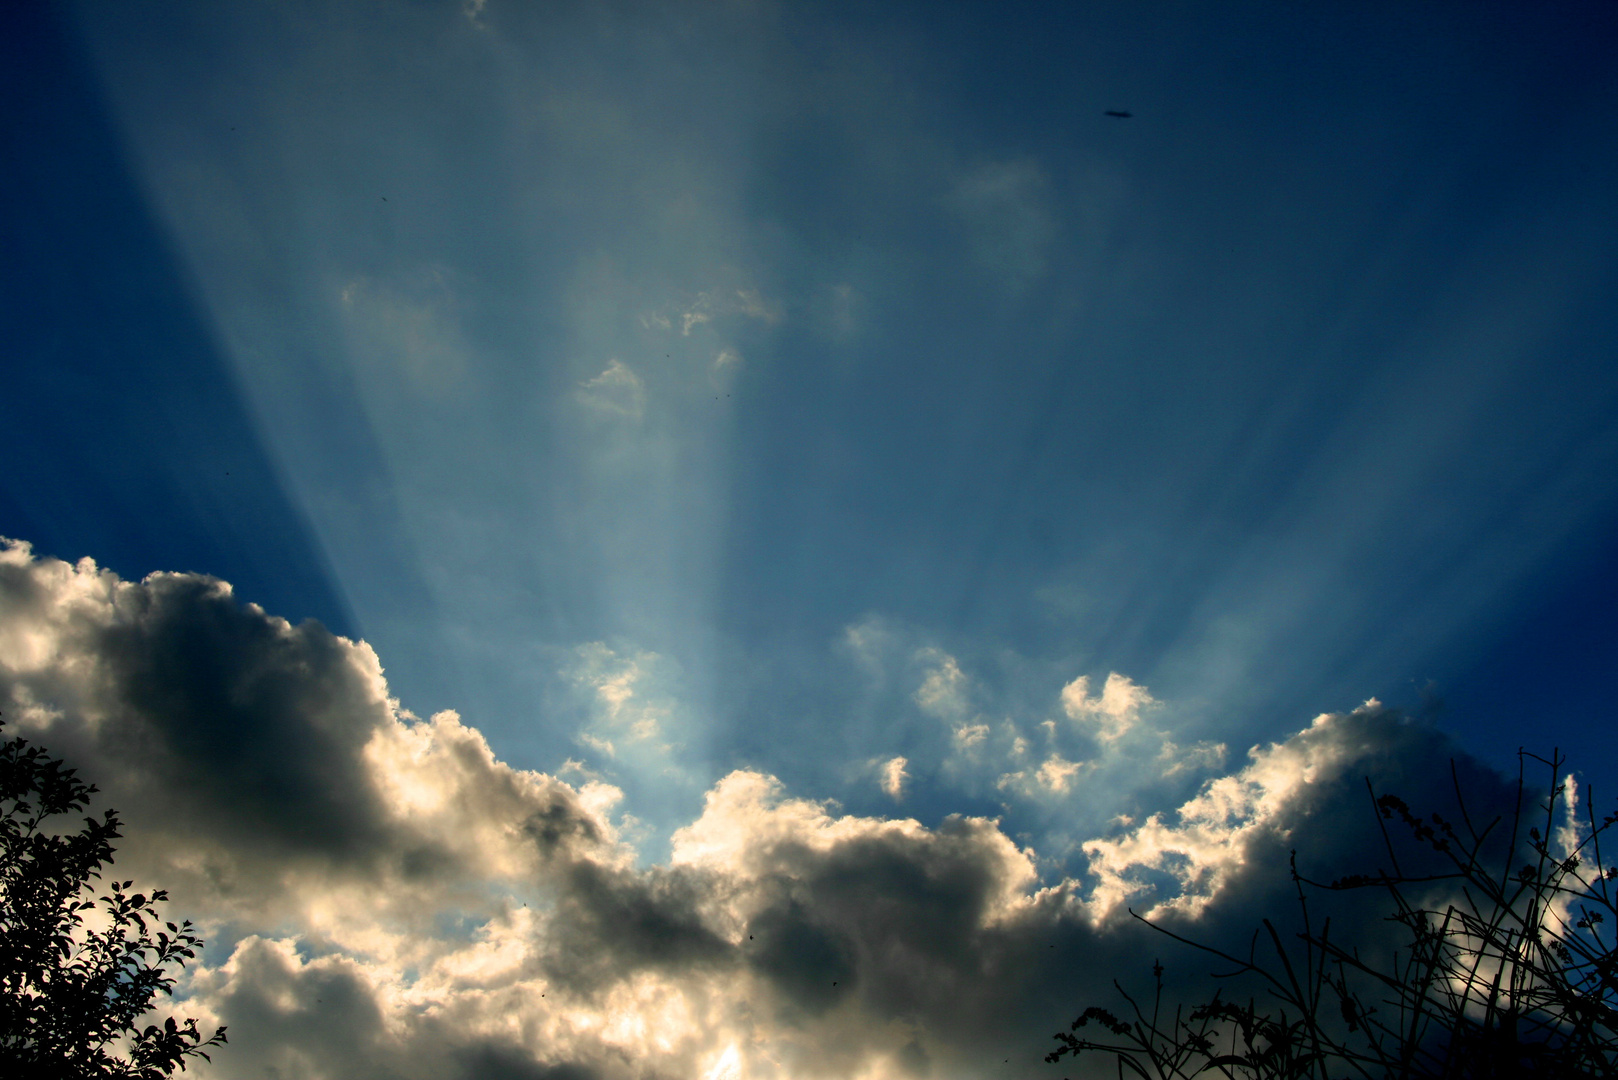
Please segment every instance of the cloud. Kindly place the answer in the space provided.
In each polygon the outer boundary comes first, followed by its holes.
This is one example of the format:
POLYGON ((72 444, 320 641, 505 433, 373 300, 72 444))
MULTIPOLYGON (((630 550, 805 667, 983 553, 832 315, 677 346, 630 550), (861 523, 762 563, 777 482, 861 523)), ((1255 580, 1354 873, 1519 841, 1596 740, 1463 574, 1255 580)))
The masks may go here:
POLYGON ((904 756, 895 756, 882 765, 880 774, 881 778, 881 787, 885 794, 896 801, 902 800, 905 782, 909 778, 906 769, 908 762, 904 756))
POLYGON ((901 646, 903 635, 887 621, 875 615, 868 615, 843 629, 838 643, 846 654, 851 657, 864 673, 873 680, 880 680, 885 677, 894 655, 901 646))
POLYGON ((925 713, 944 720, 958 723, 972 711, 967 695, 969 684, 956 659, 936 649, 928 649, 917 655, 919 659, 927 661, 931 665, 913 698, 925 713))
POLYGON ((405 384, 422 396, 438 395, 460 387, 476 367, 476 356, 461 326, 459 290, 455 288, 456 275, 445 267, 429 266, 398 282, 384 283, 360 276, 343 285, 337 296, 350 352, 359 362, 356 369, 363 377, 374 379, 378 390, 390 390, 402 373, 405 384))
POLYGON ((757 289, 740 289, 735 292, 737 310, 745 316, 773 325, 782 319, 783 312, 780 305, 763 297, 757 289))
POLYGON ((699 291, 691 298, 667 304, 642 314, 639 320, 644 328, 678 332, 681 337, 690 337, 694 329, 733 317, 748 318, 772 327, 785 317, 782 304, 764 297, 757 288, 731 288, 699 291))
MULTIPOLYGON (((700 789, 688 752, 694 726, 688 708, 682 704, 683 680, 679 666, 658 652, 628 647, 613 648, 599 641, 578 647, 561 673, 572 685, 582 722, 574 735, 590 768, 582 762, 574 763, 579 774, 590 780, 580 791, 581 799, 600 800, 603 807, 616 804, 624 798, 618 784, 638 799, 676 798, 691 801, 700 789)), ((621 815, 617 821, 626 839, 632 832, 638 842, 648 839, 632 815, 621 815)))
POLYGON ((963 172, 945 198, 945 205, 955 213, 964 227, 972 250, 981 267, 996 278, 1001 286, 1011 292, 1019 291, 1044 275, 1058 223, 1051 202, 1047 174, 1030 159, 983 164, 963 172))
POLYGON ((968 752, 985 742, 990 732, 988 724, 964 724, 957 727, 952 731, 952 738, 955 748, 960 751, 968 752))
POLYGON ((124 582, 86 560, 76 565, 32 557, 26 546, 11 544, 1 558, 0 707, 16 735, 48 734, 51 748, 74 759, 132 824, 124 856, 210 912, 254 912, 253 918, 297 918, 332 935, 369 932, 337 898, 377 890, 379 907, 358 917, 408 916, 412 904, 473 903, 465 884, 488 879, 516 881, 550 862, 614 850, 612 829, 570 786, 550 777, 511 769, 496 760, 482 736, 448 712, 420 721, 389 698, 378 659, 367 645, 330 634, 314 621, 295 626, 236 599, 227 583, 194 574, 153 574, 141 583, 124 582), (323 895, 305 888, 310 881, 322 882, 323 895))
POLYGON ((646 405, 646 390, 642 378, 618 359, 612 359, 600 373, 581 384, 578 393, 579 400, 591 409, 599 413, 637 421, 643 418, 646 405))
MULTIPOLYGON (((1358 780, 1374 772, 1381 779, 1383 791, 1393 787, 1434 799, 1435 779, 1449 780, 1443 752, 1456 753, 1443 739, 1373 700, 1347 714, 1320 714, 1308 728, 1283 741, 1248 750, 1248 764, 1238 772, 1208 781, 1193 798, 1171 811, 1154 813, 1120 836, 1083 844, 1096 882, 1088 901, 1094 917, 1104 920, 1128 902, 1199 914, 1226 892, 1232 880, 1251 873, 1256 852, 1282 838, 1299 838, 1305 825, 1331 821, 1326 834, 1315 833, 1315 859, 1357 847, 1379 859, 1374 837, 1363 837, 1358 845, 1343 842, 1373 818, 1358 780), (1340 819, 1320 812, 1330 803, 1344 807, 1340 819)), ((1471 778, 1466 786, 1497 805, 1507 805, 1502 782, 1462 760, 1471 778)), ((1445 815, 1460 819, 1450 794, 1439 795, 1445 815)))
POLYGON ((1098 737, 1105 743, 1115 742, 1137 724, 1141 710, 1156 703, 1144 687, 1137 686, 1127 677, 1114 672, 1107 677, 1101 695, 1094 697, 1089 696, 1089 677, 1081 676, 1062 688, 1061 702, 1066 715, 1073 720, 1095 720, 1099 725, 1098 737))
POLYGON ((1162 707, 1144 686, 1115 671, 1107 675, 1100 694, 1091 695, 1091 678, 1083 675, 1065 684, 1058 695, 1062 712, 1071 723, 1068 727, 1053 719, 1041 722, 1046 744, 1040 755, 1031 755, 1031 742, 1022 740, 1021 752, 1006 760, 1011 768, 995 781, 1000 789, 1034 801, 1067 808, 1078 797, 1098 804, 1110 790, 1116 796, 1128 787, 1139 789, 1203 776, 1224 765, 1226 746, 1201 739, 1185 747, 1176 741, 1169 730, 1147 722, 1146 717, 1162 707))
POLYGON ((864 670, 874 695, 896 682, 910 682, 909 705, 934 724, 915 727, 894 750, 902 750, 907 760, 907 774, 923 778, 931 789, 996 799, 1021 826, 1038 825, 1047 855, 1059 858, 1064 851, 1076 852, 1080 834, 1121 813, 1136 814, 1141 799, 1180 795, 1223 765, 1227 750, 1222 743, 1187 737, 1165 707, 1144 687, 1118 672, 1109 673, 1096 693, 1090 675, 1054 683, 1044 699, 1026 684, 1007 689, 1005 670, 984 676, 938 646, 920 642, 915 634, 872 617, 846 628, 841 644, 864 670))
MULTIPOLYGON (((659 737, 670 712, 671 704, 662 700, 649 700, 643 686, 651 666, 661 663, 663 659, 655 653, 643 652, 625 657, 599 641, 578 648, 578 663, 568 672, 573 681, 591 691, 595 700, 595 727, 630 742, 642 742, 659 737)), ((588 731, 583 734, 590 744, 612 756, 617 755, 612 743, 588 731)))
POLYGON ((729 391, 734 387, 745 362, 741 353, 732 347, 725 347, 715 353, 708 372, 710 387, 718 391, 729 391))
MULTIPOLYGON (((934 824, 845 813, 830 802, 796 796, 766 773, 738 768, 711 785, 696 817, 670 835, 667 860, 644 865, 606 816, 622 794, 575 764, 581 785, 501 763, 480 734, 448 711, 422 721, 391 698, 376 654, 309 621, 296 627, 236 598, 226 583, 193 574, 157 574, 129 583, 87 561, 71 566, 10 542, 0 548, 0 706, 12 735, 38 739, 94 780, 128 823, 116 861, 120 874, 171 889, 175 913, 200 919, 211 943, 181 985, 180 1012, 231 1026, 231 1042, 199 1076, 634 1078, 658 1076, 970 1076, 1012 1060, 1034 1062, 1054 1030, 1168 947, 1121 914, 1126 903, 1230 948, 1245 942, 1258 915, 1285 909, 1287 849, 1344 872, 1378 841, 1361 776, 1420 795, 1456 750, 1434 731, 1375 706, 1322 718, 1292 738, 1252 750, 1244 767, 1083 844, 1089 866, 1073 876, 1043 877, 1040 855, 990 817, 948 814, 934 824)), ((580 651, 577 677, 600 711, 632 726, 653 657, 599 646, 580 651)), ((1094 697, 1075 680, 1061 697, 1083 720, 1139 713, 1151 698, 1121 675, 1094 697)), ((937 691, 917 698, 947 712, 974 692, 961 665, 942 653, 928 655, 917 679, 937 691)), ((1029 776, 1051 788, 1091 779, 1076 762, 1025 739, 1029 776)), ((1461 758, 1476 813, 1504 804, 1505 784, 1461 758)), ((914 761, 892 755, 879 775, 893 798, 902 793, 914 761)), ((1116 745, 1151 733, 1139 722, 1116 745)), ((1380 911, 1359 916, 1375 932, 1380 911)))

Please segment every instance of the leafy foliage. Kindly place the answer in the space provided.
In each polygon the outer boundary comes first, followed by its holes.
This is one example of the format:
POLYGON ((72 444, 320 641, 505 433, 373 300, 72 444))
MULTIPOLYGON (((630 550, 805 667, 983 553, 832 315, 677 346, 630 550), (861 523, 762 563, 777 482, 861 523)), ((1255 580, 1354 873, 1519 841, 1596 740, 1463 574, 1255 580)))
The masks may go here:
POLYGON ((1509 838, 1500 834, 1502 818, 1475 828, 1451 766, 1462 821, 1419 816, 1398 796, 1370 794, 1391 869, 1319 883, 1298 875, 1295 851, 1291 867, 1303 927, 1291 947, 1268 918, 1244 959, 1152 926, 1233 966, 1219 977, 1255 982, 1259 993, 1243 1004, 1218 995, 1195 1008, 1164 1012, 1161 964, 1153 966, 1157 992, 1149 1011, 1118 987, 1134 1015, 1130 1021, 1093 1006, 1075 1020, 1046 1061, 1098 1051, 1113 1054, 1119 1072, 1153 1080, 1209 1075, 1258 1080, 1353 1077, 1432 1079, 1613 1077, 1618 1074, 1618 947, 1608 927, 1618 926, 1613 886, 1618 870, 1602 861, 1601 838, 1618 820, 1618 813, 1597 819, 1589 807, 1582 829, 1570 811, 1570 782, 1556 783, 1565 761, 1520 753, 1519 762, 1537 761, 1551 770, 1550 794, 1533 806, 1520 767, 1509 838), (1386 960, 1333 939, 1329 918, 1315 929, 1308 906, 1311 890, 1341 891, 1381 890, 1405 945, 1386 960), (1437 859, 1437 872, 1405 871, 1388 828, 1390 821, 1403 826, 1411 839, 1437 859), (1094 1037, 1078 1034, 1092 1023, 1108 1032, 1094 1037), (1526 815, 1544 818, 1522 833, 1526 815))
POLYGON ((226 1042, 223 1026, 204 1041, 195 1019, 139 1026, 158 992, 171 995, 174 981, 165 968, 193 959, 203 944, 190 923, 164 922, 157 913, 167 892, 131 892, 132 881, 112 881, 97 899, 92 884, 111 861, 120 823, 115 811, 107 810, 101 818, 86 817, 79 832, 59 832, 48 825, 51 818, 84 810, 96 789, 25 739, 0 741, 0 1070, 9 1076, 106 1077, 151 1080, 168 1076, 190 1056, 208 1057, 205 1048, 226 1042))

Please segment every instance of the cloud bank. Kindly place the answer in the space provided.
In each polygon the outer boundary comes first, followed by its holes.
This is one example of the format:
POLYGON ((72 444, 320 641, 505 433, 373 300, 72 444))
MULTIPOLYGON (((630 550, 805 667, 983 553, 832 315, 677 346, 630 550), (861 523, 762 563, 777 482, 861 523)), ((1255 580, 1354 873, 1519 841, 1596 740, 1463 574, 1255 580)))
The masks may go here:
MULTIPOLYGON (((846 814, 755 770, 731 771, 707 790, 700 815, 673 833, 666 862, 644 865, 626 837, 622 792, 599 779, 574 783, 501 763, 480 733, 449 712, 419 719, 391 697, 380 660, 368 645, 274 617, 207 576, 163 573, 130 583, 86 560, 72 566, 8 541, 0 551, 0 704, 11 736, 36 739, 80 769, 127 821, 118 874, 171 889, 175 913, 198 919, 210 938, 201 963, 186 976, 177 1010, 230 1026, 231 1044, 197 1076, 613 1078, 948 1077, 1037 1072, 1051 1032, 1088 1004, 1112 1002, 1111 980, 1138 981, 1154 954, 1195 980, 1205 966, 1127 917, 1131 906, 1215 943, 1243 942, 1260 915, 1286 909, 1286 851, 1295 846, 1308 867, 1363 868, 1376 842, 1361 777, 1421 797, 1458 752, 1440 734, 1376 706, 1321 717, 1287 741, 1251 750, 1242 766, 1205 782, 1193 796, 1083 842, 1084 871, 1052 879, 1036 851, 987 817, 949 816, 935 822, 846 814)), ((1115 674, 1097 691, 1081 677, 1061 692, 1061 714, 1103 748, 1154 732, 1149 691, 1115 674)), ((947 655, 922 655, 915 699, 971 754, 975 723, 967 677, 947 655)), ((614 737, 634 739, 632 659, 583 652, 579 674, 599 696, 614 737)), ((1048 752, 998 782, 1056 788, 1113 760, 1048 752)), ((883 791, 901 801, 913 762, 891 754, 875 770, 883 791)), ((1470 789, 1487 802, 1505 797, 1503 782, 1461 758, 1470 789)))

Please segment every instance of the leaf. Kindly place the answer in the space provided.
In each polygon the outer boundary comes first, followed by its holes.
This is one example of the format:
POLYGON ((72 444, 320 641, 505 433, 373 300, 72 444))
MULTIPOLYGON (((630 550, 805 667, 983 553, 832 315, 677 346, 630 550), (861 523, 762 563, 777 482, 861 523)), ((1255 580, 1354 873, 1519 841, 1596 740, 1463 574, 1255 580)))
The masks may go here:
MULTIPOLYGON (((151 933, 147 919, 169 897, 164 889, 129 894, 133 881, 112 879, 99 899, 91 887, 112 860, 121 822, 111 808, 99 818, 83 816, 80 830, 58 833, 41 827, 53 815, 84 810, 95 790, 39 748, 13 738, 0 741, 0 961, 0 1059, 11 1076, 21 1047, 33 1054, 27 1075, 159 1079, 185 1067, 185 1060, 225 1041, 223 1027, 204 1041, 194 1019, 141 1027, 137 1021, 150 1009, 155 993, 172 994, 174 980, 163 968, 181 941, 200 948, 202 941, 188 933, 191 923, 163 923, 181 939, 151 933), (105 909, 87 925, 105 928, 84 933, 85 916, 100 905, 105 909)), ((189 958, 195 955, 189 948, 178 951, 189 958)))

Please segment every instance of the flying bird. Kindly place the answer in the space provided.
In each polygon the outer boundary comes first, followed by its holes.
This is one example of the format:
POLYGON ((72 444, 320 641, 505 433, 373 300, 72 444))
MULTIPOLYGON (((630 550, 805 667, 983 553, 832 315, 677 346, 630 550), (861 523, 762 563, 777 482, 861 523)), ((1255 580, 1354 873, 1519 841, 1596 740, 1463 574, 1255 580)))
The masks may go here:
POLYGON ((1112 110, 1106 110, 1104 115, 1110 117, 1124 119, 1132 118, 1132 113, 1128 111, 1112 110))

